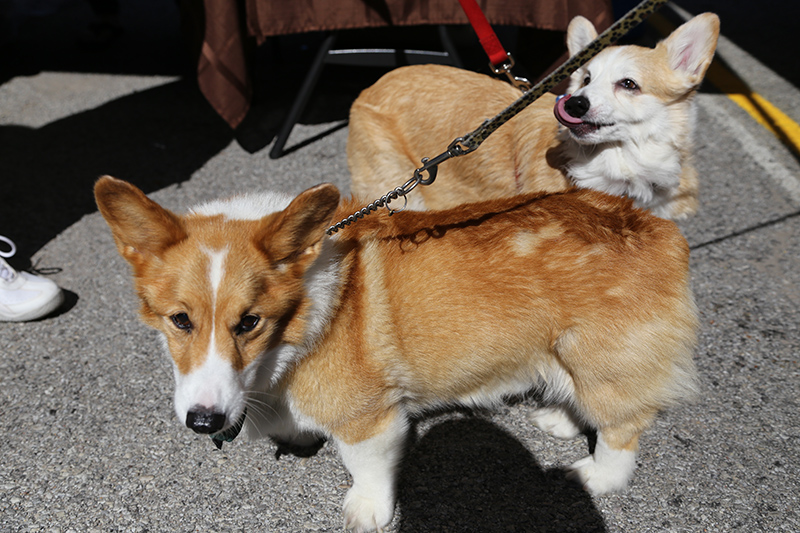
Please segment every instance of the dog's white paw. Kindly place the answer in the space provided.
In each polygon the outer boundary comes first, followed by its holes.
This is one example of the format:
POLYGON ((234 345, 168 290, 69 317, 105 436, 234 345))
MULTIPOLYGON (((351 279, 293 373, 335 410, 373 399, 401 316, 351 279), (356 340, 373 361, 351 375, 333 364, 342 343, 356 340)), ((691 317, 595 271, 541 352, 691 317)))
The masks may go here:
POLYGON ((601 450, 599 461, 597 448, 594 456, 588 456, 574 463, 569 470, 568 477, 580 483, 586 491, 593 495, 601 495, 609 493, 622 491, 626 488, 635 468, 635 452, 620 450, 601 450))
POLYGON ((572 439, 581 433, 581 429, 574 421, 567 411, 560 407, 546 407, 535 410, 531 416, 532 422, 539 428, 558 438, 565 439, 572 439))
POLYGON ((348 491, 344 501, 344 521, 345 529, 358 533, 364 533, 380 531, 391 522, 394 511, 394 501, 390 496, 388 499, 377 494, 365 494, 354 487, 348 491))

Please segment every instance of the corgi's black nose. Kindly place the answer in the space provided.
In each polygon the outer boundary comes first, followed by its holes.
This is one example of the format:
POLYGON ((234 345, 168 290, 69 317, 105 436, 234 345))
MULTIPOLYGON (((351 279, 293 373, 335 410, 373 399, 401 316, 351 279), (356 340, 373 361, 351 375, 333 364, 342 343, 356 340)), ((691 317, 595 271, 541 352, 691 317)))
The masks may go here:
POLYGON ((226 418, 224 414, 212 411, 206 408, 197 406, 188 412, 186 418, 186 426, 196 432, 203 434, 212 434, 221 431, 225 424, 226 418))
POLYGON ((573 117, 580 118, 588 112, 590 105, 588 98, 581 96, 571 96, 564 104, 564 110, 573 117))

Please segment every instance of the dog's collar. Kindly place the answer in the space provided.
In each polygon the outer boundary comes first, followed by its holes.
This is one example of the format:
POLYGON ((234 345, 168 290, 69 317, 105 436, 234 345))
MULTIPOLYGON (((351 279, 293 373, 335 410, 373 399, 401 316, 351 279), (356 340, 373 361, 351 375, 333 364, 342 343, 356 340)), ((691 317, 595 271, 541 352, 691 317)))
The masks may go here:
POLYGON ((217 449, 221 449, 224 442, 232 442, 239 434, 244 424, 246 418, 247 410, 246 407, 238 421, 225 431, 211 435, 212 441, 217 448, 217 449))

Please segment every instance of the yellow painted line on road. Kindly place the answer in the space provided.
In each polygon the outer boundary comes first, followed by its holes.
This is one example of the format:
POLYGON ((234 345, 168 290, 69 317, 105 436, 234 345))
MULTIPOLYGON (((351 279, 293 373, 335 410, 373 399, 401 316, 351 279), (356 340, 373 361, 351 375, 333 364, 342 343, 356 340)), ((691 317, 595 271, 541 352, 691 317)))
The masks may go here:
MULTIPOLYGON (((800 155, 800 125, 765 98, 758 93, 753 91, 736 73, 727 67, 716 57, 706 73, 706 79, 713 84, 729 98, 745 111, 758 123, 773 134, 784 144, 796 153, 800 155)), ((657 12, 648 19, 649 24, 664 36, 668 35, 676 28, 671 22, 657 12)))

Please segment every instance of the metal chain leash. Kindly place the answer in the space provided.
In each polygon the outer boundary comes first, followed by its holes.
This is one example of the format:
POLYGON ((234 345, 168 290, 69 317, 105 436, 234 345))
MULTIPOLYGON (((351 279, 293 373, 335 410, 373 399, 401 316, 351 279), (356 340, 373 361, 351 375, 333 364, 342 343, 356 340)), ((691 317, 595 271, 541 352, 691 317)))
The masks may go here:
POLYGON ((457 138, 451 142, 446 151, 432 159, 422 158, 423 166, 415 170, 413 177, 403 185, 394 189, 369 205, 328 228, 325 233, 330 235, 384 206, 388 207, 390 215, 401 210, 393 210, 387 206, 392 201, 403 196, 405 201, 404 208, 407 203, 405 196, 418 185, 430 185, 435 180, 439 164, 453 157, 458 157, 473 152, 496 130, 595 56, 603 49, 617 41, 669 0, 644 0, 617 21, 581 51, 569 59, 520 98, 494 117, 483 122, 480 127, 468 134, 457 138), (428 172, 428 179, 422 177, 424 172, 428 172))

